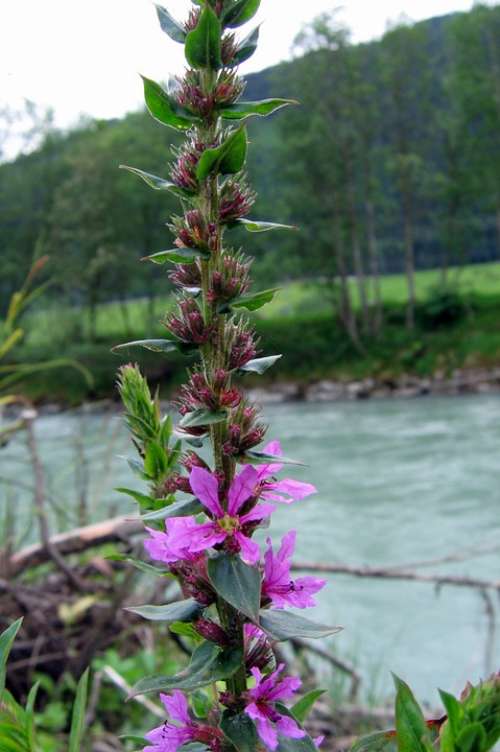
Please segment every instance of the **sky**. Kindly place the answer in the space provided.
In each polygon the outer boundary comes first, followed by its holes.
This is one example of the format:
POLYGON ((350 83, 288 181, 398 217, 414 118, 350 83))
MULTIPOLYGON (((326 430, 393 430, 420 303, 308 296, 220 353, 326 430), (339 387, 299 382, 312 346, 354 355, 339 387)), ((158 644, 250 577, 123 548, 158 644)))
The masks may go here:
MULTIPOLYGON (((64 127, 74 124, 82 113, 99 118, 116 117, 139 107, 143 101, 139 73, 160 81, 183 70, 182 46, 173 42, 160 30, 152 2, 148 0, 1 0, 2 18, 0 29, 0 107, 7 105, 17 109, 26 97, 41 105, 54 107, 56 125, 64 127)), ((341 5, 341 18, 351 27, 354 41, 366 41, 382 35, 388 23, 403 14, 414 20, 471 8, 472 0, 346 0, 342 4, 336 0, 263 0, 256 22, 263 21, 260 47, 251 60, 241 67, 243 73, 259 70, 288 58, 294 37, 303 25, 320 13, 341 5)), ((163 0, 171 12, 182 20, 190 4, 185 0, 163 0)))

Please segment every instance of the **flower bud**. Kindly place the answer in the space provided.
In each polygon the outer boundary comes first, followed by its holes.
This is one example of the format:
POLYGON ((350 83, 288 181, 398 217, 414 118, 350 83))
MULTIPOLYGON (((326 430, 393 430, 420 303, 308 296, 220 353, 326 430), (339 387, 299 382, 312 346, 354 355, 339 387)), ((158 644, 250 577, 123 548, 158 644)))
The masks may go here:
POLYGON ((213 642, 222 647, 229 645, 229 638, 226 632, 216 623, 209 619, 199 618, 193 625, 196 631, 206 640, 213 642))

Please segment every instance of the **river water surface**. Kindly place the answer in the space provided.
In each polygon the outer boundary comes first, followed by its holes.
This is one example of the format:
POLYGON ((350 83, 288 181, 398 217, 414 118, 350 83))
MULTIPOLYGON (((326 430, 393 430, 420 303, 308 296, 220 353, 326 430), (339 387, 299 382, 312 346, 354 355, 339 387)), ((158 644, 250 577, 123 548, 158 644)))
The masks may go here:
MULTIPOLYGON (((342 562, 354 565, 391 566, 430 560, 469 549, 490 549, 490 553, 464 561, 423 568, 422 573, 441 572, 500 580, 500 398, 495 396, 316 404, 289 404, 265 409, 270 423, 269 438, 281 438, 285 455, 303 461, 308 466, 290 471, 294 476, 315 483, 319 494, 289 507, 281 506, 273 517, 271 532, 275 540, 292 526, 298 531, 297 560, 311 562, 342 562)), ((444 587, 438 592, 428 584, 330 575, 328 587, 319 595, 315 618, 344 626, 344 631, 327 644, 339 655, 354 662, 364 676, 365 692, 380 697, 391 693, 390 670, 410 682, 421 699, 437 704, 436 687, 458 692, 467 679, 475 681, 500 664, 500 635, 496 626, 495 644, 487 643, 488 621, 480 594, 464 588, 444 587)), ((50 502, 58 525, 68 528, 77 522, 79 499, 88 506, 87 514, 93 520, 134 510, 125 498, 112 489, 121 485, 140 487, 119 455, 132 453, 120 418, 114 415, 68 413, 40 418, 36 426, 41 454, 48 471, 50 502)), ((21 437, 0 452, 2 493, 16 513, 18 541, 27 542, 35 536, 30 509, 31 471, 21 437)), ((492 599, 498 614, 498 599, 492 599)))

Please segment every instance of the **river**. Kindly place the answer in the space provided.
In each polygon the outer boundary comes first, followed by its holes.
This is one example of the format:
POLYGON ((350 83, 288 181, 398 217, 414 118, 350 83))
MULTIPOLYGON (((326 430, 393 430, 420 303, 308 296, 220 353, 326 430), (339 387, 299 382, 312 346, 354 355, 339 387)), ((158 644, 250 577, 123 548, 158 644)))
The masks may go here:
MULTIPOLYGON (((293 470, 294 476, 315 483, 319 494, 289 507, 281 506, 273 517, 271 532, 275 540, 291 526, 298 530, 297 561, 342 562, 354 565, 389 566, 431 560, 466 550, 491 549, 489 553, 458 562, 425 567, 421 573, 437 572, 500 580, 500 399, 496 396, 457 397, 313 404, 295 403, 265 408, 270 425, 269 438, 281 438, 285 455, 303 461, 308 467, 293 470)), ((345 630, 327 643, 338 655, 352 661, 363 675, 365 697, 378 700, 392 692, 390 670, 407 680, 421 699, 437 705, 436 686, 457 693, 468 679, 475 681, 485 675, 488 622, 481 594, 463 588, 445 587, 438 591, 430 584, 329 575, 329 585, 318 597, 317 619, 343 625, 345 630)), ((47 469, 48 491, 55 521, 61 528, 76 524, 79 499, 92 520, 131 511, 133 507, 112 489, 123 484, 138 487, 121 455, 132 455, 121 419, 115 415, 75 412, 41 417, 36 426, 41 456, 47 469)), ((34 527, 30 514, 31 471, 20 436, 0 453, 3 498, 16 513, 16 533, 19 545, 33 539, 34 527)), ((489 644, 489 663, 500 664, 500 635, 496 626, 495 644, 489 644)), ((498 613, 498 599, 493 599, 494 607, 498 613)))

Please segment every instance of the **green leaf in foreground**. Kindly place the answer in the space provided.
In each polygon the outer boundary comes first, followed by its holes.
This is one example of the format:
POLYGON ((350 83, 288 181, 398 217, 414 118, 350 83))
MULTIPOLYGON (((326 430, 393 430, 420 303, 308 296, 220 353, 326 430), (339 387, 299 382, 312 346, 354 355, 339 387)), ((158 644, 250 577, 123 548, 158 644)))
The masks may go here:
POLYGON ((162 88, 159 84, 143 76, 144 94, 146 105, 151 115, 161 123, 177 130, 188 130, 196 120, 186 112, 181 114, 180 109, 168 94, 162 88))
POLYGON ((392 752, 396 749, 396 731, 388 730, 373 733, 362 737, 354 742, 350 752, 388 752, 389 749, 392 752))
POLYGON ((247 60, 253 55, 257 48, 258 44, 260 27, 258 26, 238 44, 235 54, 231 62, 229 67, 237 66, 247 60))
POLYGON ((186 600, 164 605, 146 605, 134 607, 127 607, 126 610, 138 615, 148 620, 157 621, 161 621, 167 623, 172 623, 178 621, 191 621, 199 615, 201 608, 197 601, 193 599, 186 600))
POLYGON ((174 41, 183 44, 185 41, 187 35, 182 25, 174 19, 168 11, 163 7, 157 4, 155 5, 161 29, 174 41))
POLYGON ((258 568, 245 564, 239 556, 222 553, 208 561, 208 573, 210 580, 216 591, 225 601, 254 621, 258 621, 261 596, 261 576, 258 568))
POLYGON ((205 180, 211 173, 230 174, 234 174, 238 172, 243 168, 246 158, 248 145, 245 127, 241 126, 238 129, 233 131, 220 146, 212 148, 206 149, 201 156, 198 163, 196 171, 196 176, 199 181, 205 180))
POLYGON ((223 25, 232 28, 236 28, 242 25, 251 19, 257 12, 260 6, 260 0, 236 0, 225 12, 223 16, 223 25))
POLYGON ((204 69, 208 68, 216 70, 222 67, 221 50, 221 25, 219 19, 211 6, 207 3, 201 13, 196 27, 187 34, 185 42, 185 56, 190 66, 196 69, 204 69))
POLYGON ((178 248, 170 250, 157 252, 157 253, 144 257, 142 260, 162 265, 168 262, 179 263, 192 263, 198 258, 208 258, 211 254, 201 249, 185 248, 178 248))
POLYGON ((274 288, 251 294, 242 296, 231 301, 227 307, 235 309, 245 308, 250 311, 254 311, 259 309, 268 303, 272 301, 279 288, 274 288))
POLYGON ((149 186, 155 190, 164 191, 168 191, 181 198, 188 198, 193 195, 191 192, 178 186, 173 183, 155 175, 127 165, 119 165, 119 168, 126 170, 138 176, 149 186))
POLYGON ((179 426, 183 428, 194 427, 199 427, 216 424, 225 421, 227 418, 227 413, 225 410, 213 411, 201 408, 185 414, 179 423, 179 426))
POLYGON ((19 619, 12 623, 0 636, 0 697, 2 694, 5 686, 6 670, 6 665, 11 648, 13 643, 22 623, 22 619, 19 619))
POLYGON ((292 714, 299 723, 303 723, 304 722, 315 703, 326 691, 325 689, 314 689, 309 692, 293 705, 291 709, 292 714))
POLYGON ((131 347, 140 347, 154 352, 163 353, 168 353, 178 351, 180 342, 168 339, 151 339, 147 340, 143 340, 133 341, 117 345, 111 349, 114 352, 131 347))
POLYGON ((264 609, 260 611, 260 627, 274 639, 281 641, 297 638, 301 638, 316 639, 335 634, 341 631, 343 627, 319 624, 303 617, 283 610, 266 610, 264 609))
POLYGON ((83 742, 83 738, 85 730, 85 718, 89 679, 89 669, 87 669, 79 680, 73 710, 70 734, 68 752, 80 752, 83 742))
POLYGON ((238 461, 243 464, 251 464, 255 465, 273 463, 285 464, 303 466, 303 463, 281 456, 272 455, 262 452, 252 450, 248 450, 238 461))
POLYGON ((179 501, 152 512, 142 515, 141 518, 144 522, 149 522, 163 520, 173 517, 179 517, 195 515, 203 511, 203 507, 197 499, 192 500, 187 500, 179 501))
POLYGON ((431 747, 429 735, 423 714, 408 685, 395 675, 393 675, 395 685, 397 691, 395 705, 396 723, 397 743, 399 752, 428 752, 431 747))
POLYGON ((210 642, 204 642, 194 651, 189 665, 175 676, 153 676, 142 679, 132 688, 131 697, 141 694, 178 689, 189 691, 201 688, 211 683, 231 677, 241 665, 242 659, 242 648, 232 648, 225 650, 210 642))
POLYGON ((274 98, 275 99, 269 99, 257 101, 242 101, 225 107, 220 110, 221 117, 228 120, 241 120, 245 118, 253 116, 266 117, 289 105, 299 104, 294 100, 274 98))
POLYGON ((261 375, 274 365, 282 356, 281 353, 280 355, 268 356, 251 360, 249 361, 238 369, 240 372, 253 373, 261 375))
POLYGON ((233 745, 238 752, 254 752, 258 747, 259 741, 254 723, 246 713, 241 713, 234 715, 225 710, 222 717, 220 726, 225 736, 233 745))
POLYGON ((255 233, 265 232, 284 229, 290 230, 294 230, 298 229, 294 226, 270 222, 259 221, 242 218, 236 221, 235 225, 243 225, 248 232, 255 233))
POLYGON ((172 577, 171 573, 160 569, 137 558, 124 554, 120 554, 112 554, 105 557, 107 560, 114 561, 119 561, 131 564, 135 568, 147 574, 154 574, 152 575, 168 578, 172 577))

